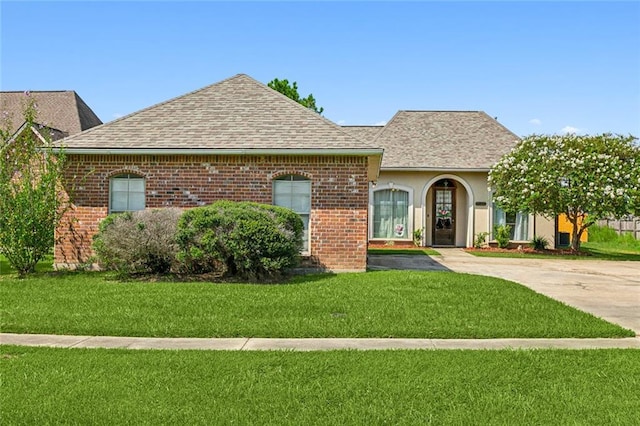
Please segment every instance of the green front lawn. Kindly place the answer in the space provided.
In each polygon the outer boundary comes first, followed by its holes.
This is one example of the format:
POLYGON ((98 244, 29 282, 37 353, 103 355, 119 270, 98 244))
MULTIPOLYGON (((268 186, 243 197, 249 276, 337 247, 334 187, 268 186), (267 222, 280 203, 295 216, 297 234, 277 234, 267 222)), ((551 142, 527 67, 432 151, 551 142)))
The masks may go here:
MULTIPOLYGON (((40 272, 51 271, 53 262, 53 255, 48 255, 36 265, 36 271, 40 272)), ((16 269, 12 268, 6 258, 0 253, 0 276, 3 275, 16 274, 16 269)))
POLYGON ((622 246, 618 244, 609 242, 588 242, 582 244, 582 249, 590 254, 590 258, 596 258, 610 260, 623 260, 640 261, 640 244, 633 246, 622 246))
POLYGON ((0 346, 0 371, 2 378, 0 397, 0 416, 4 425, 23 424, 279 424, 286 425, 326 424, 527 424, 636 424, 640 405, 640 350, 436 351, 227 352, 223 351, 149 351, 39 348, 0 346))
POLYGON ((353 274, 299 276, 286 283, 277 285, 156 282, 125 282, 113 280, 107 273, 61 273, 41 274, 22 279, 6 276, 0 278, 0 328, 5 332, 92 335, 189 337, 375 337, 454 338, 548 337, 599 337, 634 336, 632 332, 562 304, 516 283, 490 277, 443 272, 381 271, 353 274))

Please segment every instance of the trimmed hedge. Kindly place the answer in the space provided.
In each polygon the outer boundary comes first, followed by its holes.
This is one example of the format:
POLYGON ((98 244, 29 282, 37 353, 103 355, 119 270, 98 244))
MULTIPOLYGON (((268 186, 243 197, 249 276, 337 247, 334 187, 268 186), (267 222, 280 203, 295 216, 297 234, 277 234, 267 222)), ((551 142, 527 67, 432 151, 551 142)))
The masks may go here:
POLYGON ((188 210, 180 217, 176 239, 179 249, 177 257, 184 272, 200 274, 205 273, 215 273, 225 276, 236 276, 253 279, 279 275, 287 269, 297 266, 302 245, 303 225, 300 216, 287 208, 250 202, 217 201, 211 205, 188 210))

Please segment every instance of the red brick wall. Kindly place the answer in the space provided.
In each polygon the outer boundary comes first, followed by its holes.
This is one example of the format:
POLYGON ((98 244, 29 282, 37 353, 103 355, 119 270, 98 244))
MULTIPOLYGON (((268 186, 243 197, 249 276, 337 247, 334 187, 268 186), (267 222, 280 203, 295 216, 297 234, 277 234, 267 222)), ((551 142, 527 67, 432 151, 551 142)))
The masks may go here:
POLYGON ((55 259, 57 264, 76 264, 85 262, 92 256, 91 241, 99 222, 108 212, 109 178, 120 173, 134 173, 146 178, 146 204, 147 208, 174 207, 188 208, 208 204, 221 199, 241 201, 246 200, 272 204, 272 179, 285 174, 300 174, 312 180, 312 208, 310 220, 310 262, 331 270, 366 270, 368 187, 366 157, 318 156, 264 156, 106 155, 68 155, 69 164, 66 175, 74 204, 56 233, 60 241, 56 244, 55 259))

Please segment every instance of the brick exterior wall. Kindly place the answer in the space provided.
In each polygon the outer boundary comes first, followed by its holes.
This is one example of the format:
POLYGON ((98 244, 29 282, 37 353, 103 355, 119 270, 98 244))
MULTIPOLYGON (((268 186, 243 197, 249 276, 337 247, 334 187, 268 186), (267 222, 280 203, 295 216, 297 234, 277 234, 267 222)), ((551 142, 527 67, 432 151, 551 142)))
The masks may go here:
POLYGON ((108 214, 110 177, 124 173, 132 173, 146 178, 146 208, 176 207, 189 208, 209 204, 217 200, 251 201, 272 204, 272 179, 289 174, 303 175, 311 180, 310 253, 307 264, 333 271, 364 271, 366 267, 368 190, 366 157, 344 156, 232 156, 214 155, 210 156, 164 155, 68 155, 66 177, 73 200, 73 207, 66 215, 56 233, 55 262, 58 266, 86 263, 92 255, 91 242, 100 221, 108 214))

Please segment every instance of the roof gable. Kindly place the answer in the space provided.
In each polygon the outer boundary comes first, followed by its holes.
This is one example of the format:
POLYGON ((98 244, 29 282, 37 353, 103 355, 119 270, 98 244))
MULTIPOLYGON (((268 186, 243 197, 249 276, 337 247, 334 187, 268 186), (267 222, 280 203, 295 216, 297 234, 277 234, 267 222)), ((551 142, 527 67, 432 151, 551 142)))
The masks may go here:
POLYGON ((148 149, 249 150, 316 149, 376 149, 374 145, 360 141, 332 122, 274 90, 244 74, 240 74, 233 77, 184 95, 150 107, 68 138, 63 142, 67 149, 148 149))
MULTIPOLYGON (((75 91, 33 91, 29 94, 35 101, 37 108, 37 114, 36 121, 40 124, 54 130, 54 138, 76 134, 103 123, 83 100, 79 97, 75 91)), ((7 114, 10 124, 11 133, 17 132, 24 124, 23 113, 25 98, 24 92, 12 91, 0 92, 0 111, 7 114)))
POLYGON ((487 170, 505 154, 515 146, 519 138, 495 120, 482 111, 399 111, 378 134, 372 143, 385 149, 381 169, 464 169, 487 170))

